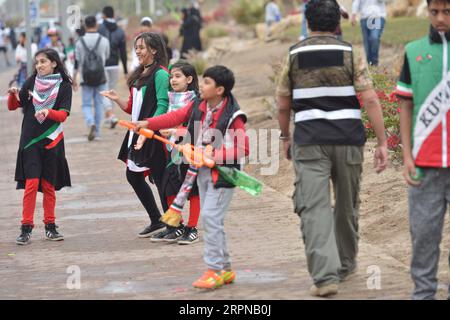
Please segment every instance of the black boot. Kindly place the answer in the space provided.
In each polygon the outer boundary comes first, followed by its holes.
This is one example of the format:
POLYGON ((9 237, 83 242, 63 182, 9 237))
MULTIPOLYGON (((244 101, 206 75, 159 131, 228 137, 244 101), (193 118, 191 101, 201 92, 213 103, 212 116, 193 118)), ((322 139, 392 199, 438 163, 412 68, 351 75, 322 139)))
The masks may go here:
POLYGON ((54 223, 50 223, 50 224, 45 225, 45 236, 46 240, 55 241, 59 241, 64 240, 64 239, 63 235, 59 234, 57 230, 56 231, 56 226, 54 223))
POLYGON ((19 237, 17 237, 16 242, 16 244, 21 245, 25 245, 31 243, 31 236, 33 227, 30 225, 22 225, 21 228, 21 233, 19 237))

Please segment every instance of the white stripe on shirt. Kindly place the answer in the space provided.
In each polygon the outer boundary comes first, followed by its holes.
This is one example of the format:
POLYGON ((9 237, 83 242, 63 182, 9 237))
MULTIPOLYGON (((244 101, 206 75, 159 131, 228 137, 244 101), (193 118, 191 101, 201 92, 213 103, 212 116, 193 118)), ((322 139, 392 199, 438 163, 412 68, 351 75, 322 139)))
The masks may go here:
POLYGON ((361 111, 358 109, 344 109, 335 111, 331 111, 327 112, 322 110, 316 109, 309 110, 301 111, 295 114, 295 123, 299 122, 304 121, 320 119, 331 120, 354 119, 361 119, 361 111))
POLYGON ((351 96, 355 96, 356 94, 355 90, 353 86, 343 86, 339 87, 321 87, 302 89, 293 89, 293 99, 302 99, 322 97, 328 96, 337 97, 351 96))

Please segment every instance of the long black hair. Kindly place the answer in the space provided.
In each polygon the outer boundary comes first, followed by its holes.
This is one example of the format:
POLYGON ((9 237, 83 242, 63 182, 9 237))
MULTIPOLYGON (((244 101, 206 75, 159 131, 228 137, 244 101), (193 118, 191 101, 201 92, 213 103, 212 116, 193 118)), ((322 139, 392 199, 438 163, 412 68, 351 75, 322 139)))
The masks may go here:
POLYGON ((134 41, 134 47, 139 39, 143 39, 143 40, 148 51, 150 52, 151 49, 156 50, 154 57, 154 61, 148 69, 144 73, 145 66, 141 65, 135 69, 135 70, 130 76, 127 83, 130 88, 134 86, 140 89, 144 83, 145 78, 152 74, 154 70, 160 66, 167 68, 168 62, 166 46, 160 34, 149 32, 140 34, 134 41))
MULTIPOLYGON (((41 54, 43 54, 52 62, 56 62, 57 65, 54 70, 54 74, 59 73, 60 73, 64 81, 68 82, 68 83, 72 84, 72 79, 67 70, 65 66, 61 60, 58 52, 55 50, 51 48, 45 48, 36 52, 35 56, 34 57, 36 61, 37 56, 41 54)), ((37 71, 35 67, 34 70, 33 76, 37 76, 37 71)))
POLYGON ((172 72, 175 68, 176 69, 180 70, 183 74, 183 75, 187 77, 191 76, 193 80, 192 81, 188 86, 187 89, 190 91, 194 91, 198 97, 199 89, 198 78, 197 73, 194 66, 193 66, 189 63, 187 61, 179 60, 179 61, 172 65, 171 70, 172 72))

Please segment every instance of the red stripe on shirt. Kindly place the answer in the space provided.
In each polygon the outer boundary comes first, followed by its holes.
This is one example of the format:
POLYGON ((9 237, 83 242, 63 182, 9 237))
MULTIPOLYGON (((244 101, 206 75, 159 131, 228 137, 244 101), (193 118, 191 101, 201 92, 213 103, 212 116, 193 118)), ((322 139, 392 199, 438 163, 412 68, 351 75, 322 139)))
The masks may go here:
POLYGON ((44 148, 48 150, 49 150, 57 146, 59 142, 63 139, 64 135, 62 131, 57 137, 55 140, 54 140, 49 144, 44 148))

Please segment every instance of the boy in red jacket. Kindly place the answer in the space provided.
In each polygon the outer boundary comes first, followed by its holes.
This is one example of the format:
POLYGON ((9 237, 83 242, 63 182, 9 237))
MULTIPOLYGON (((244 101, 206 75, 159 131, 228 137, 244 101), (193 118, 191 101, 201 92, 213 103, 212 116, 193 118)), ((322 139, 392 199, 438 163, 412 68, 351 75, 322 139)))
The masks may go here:
MULTIPOLYGON (((146 128, 157 130, 175 127, 187 122, 188 134, 184 140, 190 139, 190 143, 197 146, 212 146, 212 152, 206 155, 215 160, 219 164, 241 170, 241 160, 248 155, 249 145, 248 138, 245 132, 246 115, 241 111, 238 104, 231 92, 235 82, 233 72, 224 66, 215 66, 205 70, 200 86, 200 97, 179 110, 160 116, 137 122, 137 129, 146 128), (222 139, 217 139, 220 132, 222 139)), ((226 236, 224 229, 224 220, 234 192, 234 186, 226 181, 219 175, 217 170, 201 167, 199 169, 197 181, 200 193, 201 209, 201 217, 204 229, 204 260, 208 268, 206 272, 192 285, 197 288, 210 289, 217 288, 234 281, 235 275, 231 268, 231 262, 227 247, 226 236)))

